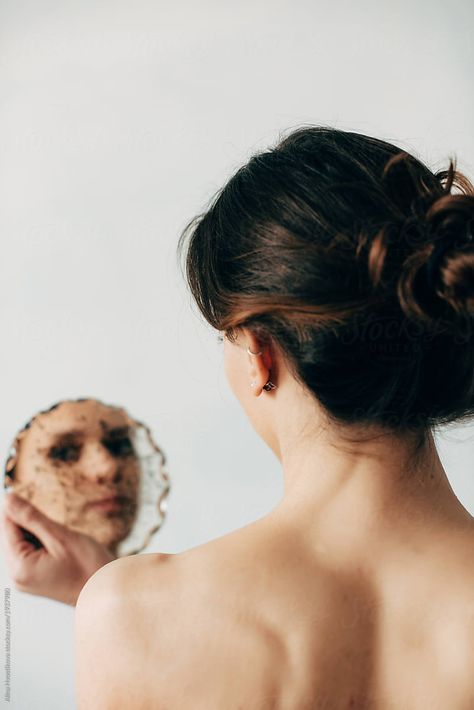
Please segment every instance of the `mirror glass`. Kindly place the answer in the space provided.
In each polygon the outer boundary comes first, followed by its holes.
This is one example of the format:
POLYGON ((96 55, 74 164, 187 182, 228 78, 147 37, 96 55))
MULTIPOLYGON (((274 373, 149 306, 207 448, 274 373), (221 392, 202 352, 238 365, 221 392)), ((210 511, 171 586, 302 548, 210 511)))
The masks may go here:
MULTIPOLYGON (((4 472, 4 486, 29 501, 48 517, 72 529, 91 536, 106 547, 117 557, 137 553, 144 549, 165 520, 170 481, 165 466, 165 454, 155 442, 148 427, 130 416, 123 407, 106 404, 96 399, 83 398, 74 400, 63 400, 33 416, 17 434, 8 454, 4 472)), ((30 533, 25 533, 31 541, 40 544, 30 533)))

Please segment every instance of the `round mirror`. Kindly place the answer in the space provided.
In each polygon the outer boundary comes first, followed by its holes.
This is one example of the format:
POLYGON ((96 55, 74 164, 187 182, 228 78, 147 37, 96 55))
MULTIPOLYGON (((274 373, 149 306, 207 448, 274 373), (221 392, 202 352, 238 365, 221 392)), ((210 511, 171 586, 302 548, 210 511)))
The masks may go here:
MULTIPOLYGON (((167 498, 170 488, 169 476, 165 469, 165 456, 154 440, 148 427, 130 417, 124 408, 107 404, 95 399, 64 400, 33 416, 17 434, 8 455, 5 467, 4 486, 29 501, 48 517, 70 528, 91 536, 106 547, 117 557, 137 553, 144 549, 165 519, 167 498)), ((31 541, 40 544, 30 533, 25 533, 31 541)))

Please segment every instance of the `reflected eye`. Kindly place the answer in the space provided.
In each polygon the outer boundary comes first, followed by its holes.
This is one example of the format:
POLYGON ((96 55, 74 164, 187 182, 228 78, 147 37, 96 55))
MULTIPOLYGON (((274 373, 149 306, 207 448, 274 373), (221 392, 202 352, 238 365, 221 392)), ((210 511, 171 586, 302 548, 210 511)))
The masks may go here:
POLYGON ((103 444, 109 451, 113 456, 124 457, 129 455, 134 454, 134 451, 129 437, 122 437, 120 438, 112 439, 103 441, 103 444))
POLYGON ((74 462, 79 460, 80 454, 80 446, 73 444, 66 444, 64 445, 60 445, 54 446, 50 449, 49 453, 49 457, 55 460, 66 462, 74 462))

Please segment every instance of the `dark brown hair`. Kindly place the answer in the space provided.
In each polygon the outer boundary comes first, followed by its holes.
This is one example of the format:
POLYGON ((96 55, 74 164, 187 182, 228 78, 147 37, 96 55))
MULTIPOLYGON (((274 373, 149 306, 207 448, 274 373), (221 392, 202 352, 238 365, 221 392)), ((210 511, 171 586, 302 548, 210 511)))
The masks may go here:
POLYGON ((334 423, 375 425, 394 430, 426 432, 429 428, 474 416, 474 187, 450 159, 448 170, 434 172, 407 151, 372 136, 321 126, 295 130, 272 149, 256 155, 240 168, 214 198, 208 210, 190 223, 180 239, 179 254, 186 245, 185 270, 190 289, 200 310, 209 323, 233 340, 236 328, 246 325, 263 341, 277 344, 297 379, 310 391, 334 423))

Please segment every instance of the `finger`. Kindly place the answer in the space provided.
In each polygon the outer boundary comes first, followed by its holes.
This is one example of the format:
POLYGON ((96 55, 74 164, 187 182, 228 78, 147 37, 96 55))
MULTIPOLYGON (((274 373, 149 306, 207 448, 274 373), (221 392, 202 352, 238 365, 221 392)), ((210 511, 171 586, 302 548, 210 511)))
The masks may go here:
POLYGON ((1 519, 2 535, 2 545, 7 558, 15 559, 29 555, 32 552, 36 550, 35 546, 30 542, 25 539, 23 531, 8 517, 4 511, 2 511, 1 519))
MULTIPOLYGON (((63 526, 50 519, 29 502, 17 495, 10 493, 4 498, 4 510, 7 517, 16 525, 34 534, 40 541, 48 551, 54 551, 64 538, 64 534, 67 529, 63 526)), ((12 532, 11 527, 9 535, 18 534, 12 532)))
POLYGON ((2 522, 3 539, 10 547, 14 548, 22 541, 23 537, 19 528, 7 515, 5 511, 2 511, 1 524, 2 522))
POLYGON ((25 532, 2 511, 1 521, 2 521, 5 554, 9 575, 16 588, 22 591, 32 593, 37 593, 35 590, 38 580, 41 579, 41 562, 45 557, 49 557, 48 553, 44 547, 37 549, 34 545, 23 538, 25 532))

